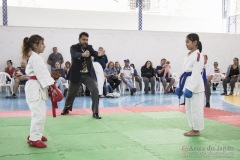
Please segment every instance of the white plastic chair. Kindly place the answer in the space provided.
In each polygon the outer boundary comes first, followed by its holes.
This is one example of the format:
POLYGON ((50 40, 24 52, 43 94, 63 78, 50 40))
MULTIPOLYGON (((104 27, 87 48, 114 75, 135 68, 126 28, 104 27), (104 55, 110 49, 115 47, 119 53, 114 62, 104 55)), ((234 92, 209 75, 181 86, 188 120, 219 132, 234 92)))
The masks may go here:
MULTIPOLYGON (((142 78, 142 93, 144 93, 145 84, 143 80, 143 77, 141 77, 142 78)), ((157 91, 157 80, 156 80, 158 77, 155 79, 155 87, 154 90, 155 90, 155 92, 157 91)), ((149 87, 151 87, 151 83, 149 82, 149 87)), ((160 86, 159 86, 159 90, 160 90, 160 86)), ((160 85, 160 84, 159 85, 160 85)))
POLYGON ((240 86, 240 76, 238 76, 237 82, 235 84, 235 95, 240 95, 240 88, 239 90, 240 86))
MULTIPOLYGON (((120 88, 120 94, 124 95, 127 85, 121 80, 120 86, 121 90, 120 88)), ((135 79, 134 77, 133 86, 134 88, 135 86, 135 79)))
POLYGON ((211 79, 211 83, 220 83, 217 85, 221 87, 222 86, 223 86, 222 82, 223 84, 222 79, 226 78, 225 77, 224 74, 220 73, 215 73, 213 76, 212 81, 211 79))
POLYGON ((19 84, 18 90, 20 94, 21 88, 22 86, 24 89, 25 85, 21 84, 19 84))
POLYGON ((11 77, 8 73, 4 72, 0 72, 0 86, 2 89, 3 85, 6 89, 6 91, 8 95, 9 96, 11 95, 9 94, 13 93, 13 87, 14 81, 12 77, 11 79, 11 77), (10 79, 10 83, 7 83, 7 79, 10 79), (11 93, 9 91, 8 88, 10 88, 11 93))
POLYGON ((69 88, 69 81, 67 80, 65 81, 67 82, 62 85, 66 88, 64 89, 67 89, 69 88))

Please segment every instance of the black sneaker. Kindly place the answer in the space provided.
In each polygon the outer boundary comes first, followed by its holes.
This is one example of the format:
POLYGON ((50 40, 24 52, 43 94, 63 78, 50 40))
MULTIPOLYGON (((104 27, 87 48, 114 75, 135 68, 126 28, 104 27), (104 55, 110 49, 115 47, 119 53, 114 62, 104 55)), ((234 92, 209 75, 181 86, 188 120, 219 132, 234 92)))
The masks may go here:
POLYGON ((14 94, 10 97, 13 98, 17 98, 16 94, 14 94))
POLYGON ((223 92, 225 93, 220 94, 226 96, 227 96, 227 93, 223 92))
POLYGON ((205 107, 210 108, 210 103, 206 103, 205 107))
POLYGON ((136 91, 136 88, 132 88, 130 90, 132 96, 136 91))

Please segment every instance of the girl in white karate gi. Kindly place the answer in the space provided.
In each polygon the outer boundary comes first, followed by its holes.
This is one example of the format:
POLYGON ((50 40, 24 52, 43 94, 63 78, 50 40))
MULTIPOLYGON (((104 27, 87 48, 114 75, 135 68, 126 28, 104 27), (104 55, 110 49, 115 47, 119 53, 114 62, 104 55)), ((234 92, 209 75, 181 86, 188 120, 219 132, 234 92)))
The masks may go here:
MULTIPOLYGON (((45 63, 43 59, 40 55, 45 49, 44 40, 41 36, 37 35, 33 35, 29 38, 27 37, 23 39, 22 53, 24 59, 28 59, 28 63, 26 67, 26 75, 30 77, 25 86, 25 91, 27 104, 28 104, 31 111, 31 119, 30 136, 27 138, 29 145, 38 148, 45 148, 46 144, 42 141, 47 141, 47 138, 43 136, 43 134, 47 108, 46 107, 45 102, 48 98, 48 88, 54 85, 54 81, 49 72, 45 63)), ((54 90, 54 95, 56 95, 56 90, 54 90)))
POLYGON ((189 123, 189 126, 193 129, 188 132, 184 133, 184 136, 199 136, 200 134, 200 130, 204 130, 204 112, 203 114, 204 108, 204 82, 206 77, 204 78, 205 77, 201 74, 204 74, 203 67, 204 69, 204 59, 202 54, 201 53, 202 49, 202 45, 197 34, 194 33, 190 34, 186 37, 186 46, 189 51, 190 49, 190 52, 188 53, 183 66, 183 73, 180 79, 179 88, 177 88, 175 92, 179 97, 180 98, 183 93, 186 98, 186 102, 185 102, 187 118, 189 123))

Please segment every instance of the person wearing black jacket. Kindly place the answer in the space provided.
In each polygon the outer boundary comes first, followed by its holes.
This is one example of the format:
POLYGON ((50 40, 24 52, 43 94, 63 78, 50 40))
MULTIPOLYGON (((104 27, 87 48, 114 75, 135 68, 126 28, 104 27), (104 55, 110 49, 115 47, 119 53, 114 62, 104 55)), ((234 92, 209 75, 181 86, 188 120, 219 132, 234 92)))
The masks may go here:
POLYGON ((89 89, 91 93, 93 117, 97 119, 102 119, 99 115, 99 111, 98 107, 99 103, 99 92, 97 86, 97 81, 95 71, 92 63, 91 56, 96 57, 101 57, 103 54, 103 52, 97 52, 93 49, 91 45, 88 45, 88 37, 89 37, 88 33, 84 32, 81 32, 79 36, 79 43, 71 46, 70 50, 72 62, 72 65, 69 71, 70 84, 68 93, 66 99, 65 106, 61 114, 64 115, 68 114, 72 109, 73 104, 74 100, 79 88, 82 83, 89 89))
POLYGON ((108 64, 108 59, 105 53, 105 50, 104 51, 103 47, 99 47, 98 51, 101 52, 103 52, 104 54, 104 55, 100 57, 96 57, 94 58, 94 62, 96 62, 100 63, 101 67, 102 65, 103 71, 106 67, 107 62, 108 64))
POLYGON ((153 67, 152 68, 152 64, 151 61, 147 61, 143 67, 142 65, 141 72, 141 76, 143 79, 143 83, 144 81, 145 89, 144 87, 145 94, 148 94, 149 88, 149 81, 151 84, 151 93, 154 94, 155 94, 155 82, 156 80, 155 75, 155 71, 153 67))

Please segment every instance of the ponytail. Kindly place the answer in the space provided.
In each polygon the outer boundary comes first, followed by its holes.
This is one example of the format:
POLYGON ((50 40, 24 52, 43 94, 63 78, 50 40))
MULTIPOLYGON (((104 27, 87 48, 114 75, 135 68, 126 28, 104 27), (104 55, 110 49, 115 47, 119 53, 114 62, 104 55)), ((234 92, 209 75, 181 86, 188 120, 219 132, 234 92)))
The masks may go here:
POLYGON ((202 44, 199 39, 199 37, 196 33, 192 33, 187 35, 187 39, 188 39, 193 42, 196 41, 197 41, 197 47, 200 52, 202 52, 202 44))
POLYGON ((32 35, 30 38, 26 37, 24 38, 22 48, 22 57, 23 59, 27 59, 30 57, 30 53, 31 49, 33 51, 35 51, 34 46, 34 44, 39 45, 39 42, 44 40, 44 38, 38 35, 32 35))
POLYGON ((199 51, 200 51, 201 54, 202 50, 202 45, 201 41, 198 41, 198 42, 197 46, 199 51))
POLYGON ((27 37, 25 37, 23 41, 22 52, 22 58, 24 59, 28 59, 29 57, 29 53, 31 48, 30 47, 28 43, 29 42, 29 38, 27 37))

